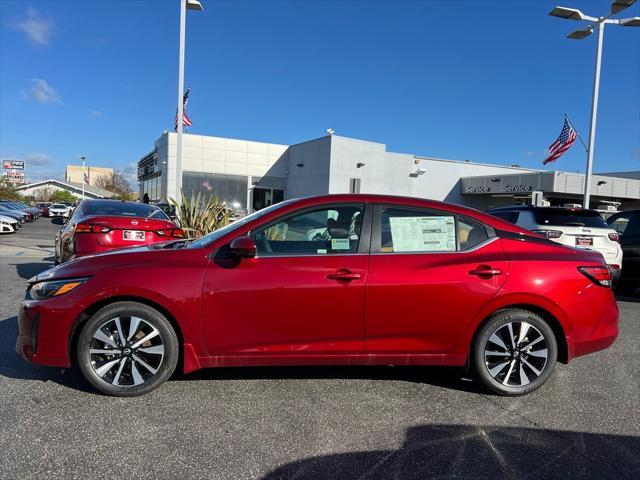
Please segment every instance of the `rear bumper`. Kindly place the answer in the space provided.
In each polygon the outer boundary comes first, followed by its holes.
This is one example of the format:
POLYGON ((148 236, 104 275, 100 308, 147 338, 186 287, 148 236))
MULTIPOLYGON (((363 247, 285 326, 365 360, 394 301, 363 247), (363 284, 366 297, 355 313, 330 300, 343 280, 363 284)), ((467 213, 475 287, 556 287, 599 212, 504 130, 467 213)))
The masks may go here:
POLYGON ((617 304, 613 295, 610 294, 599 315, 598 321, 590 334, 580 339, 573 339, 567 338, 568 342, 568 355, 570 361, 573 358, 581 356, 605 349, 612 345, 618 336, 618 320, 619 314, 617 304))

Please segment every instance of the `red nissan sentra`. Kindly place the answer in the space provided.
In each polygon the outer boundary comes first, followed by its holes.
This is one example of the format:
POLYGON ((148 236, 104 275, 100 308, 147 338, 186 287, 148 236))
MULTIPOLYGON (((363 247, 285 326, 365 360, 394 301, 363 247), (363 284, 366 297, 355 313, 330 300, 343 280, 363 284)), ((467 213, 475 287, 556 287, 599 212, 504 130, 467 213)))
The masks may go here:
POLYGON ((467 366, 483 386, 502 395, 521 395, 535 390, 549 378, 556 363, 610 347, 618 333, 618 311, 611 289, 611 275, 599 253, 557 244, 499 219, 465 207, 420 199, 370 195, 332 195, 285 201, 248 216, 195 241, 180 240, 77 259, 30 278, 25 300, 20 309, 16 352, 32 363, 61 367, 77 364, 90 384, 103 393, 120 396, 144 395, 166 381, 178 366, 184 373, 207 367, 286 365, 432 365, 467 366))
POLYGON ((53 223, 64 225, 55 237, 55 258, 56 264, 80 257, 133 246, 146 245, 183 237, 183 231, 175 225, 163 211, 157 207, 142 203, 112 200, 83 200, 77 207, 66 222, 62 217, 57 217, 52 220, 53 223))

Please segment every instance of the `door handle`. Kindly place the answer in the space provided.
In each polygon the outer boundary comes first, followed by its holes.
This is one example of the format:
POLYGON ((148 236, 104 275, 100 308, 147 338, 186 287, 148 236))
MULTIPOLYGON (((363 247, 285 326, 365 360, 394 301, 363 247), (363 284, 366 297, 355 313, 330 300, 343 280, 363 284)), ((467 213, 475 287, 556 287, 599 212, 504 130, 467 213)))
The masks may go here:
POLYGON ((361 274, 352 272, 347 269, 340 269, 333 273, 327 275, 326 278, 330 280, 335 280, 339 281, 348 282, 359 279, 361 278, 361 274))
POLYGON ((475 269, 468 272, 470 275, 474 275, 480 277, 487 277, 487 278, 503 274, 502 273, 502 270, 493 268, 488 265, 480 265, 475 269))

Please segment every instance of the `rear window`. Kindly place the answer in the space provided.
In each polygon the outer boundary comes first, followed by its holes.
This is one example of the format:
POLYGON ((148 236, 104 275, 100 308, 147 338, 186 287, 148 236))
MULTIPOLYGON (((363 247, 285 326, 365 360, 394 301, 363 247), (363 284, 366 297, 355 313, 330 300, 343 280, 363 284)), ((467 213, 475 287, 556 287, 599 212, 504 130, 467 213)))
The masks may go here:
POLYGON ((596 211, 588 210, 574 210, 546 208, 540 208, 533 211, 536 221, 540 225, 567 226, 582 226, 594 228, 609 228, 603 218, 596 211))
POLYGON ((98 215, 117 216, 136 217, 160 219, 168 219, 167 215, 157 207, 142 203, 123 202, 115 201, 94 201, 86 203, 83 210, 85 215, 98 215))

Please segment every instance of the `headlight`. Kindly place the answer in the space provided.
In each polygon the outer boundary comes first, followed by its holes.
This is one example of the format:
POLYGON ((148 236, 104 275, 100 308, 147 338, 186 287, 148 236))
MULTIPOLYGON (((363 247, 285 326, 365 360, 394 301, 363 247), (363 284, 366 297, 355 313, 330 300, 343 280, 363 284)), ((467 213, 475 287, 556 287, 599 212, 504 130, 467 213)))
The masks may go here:
POLYGON ((88 278, 81 278, 79 279, 70 279, 50 281, 42 281, 31 285, 27 292, 27 296, 31 299, 37 300, 50 298, 56 296, 62 295, 73 290, 88 280, 88 278))

